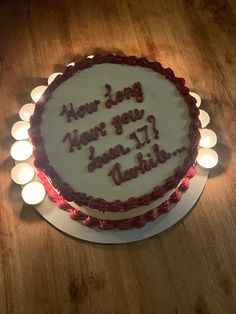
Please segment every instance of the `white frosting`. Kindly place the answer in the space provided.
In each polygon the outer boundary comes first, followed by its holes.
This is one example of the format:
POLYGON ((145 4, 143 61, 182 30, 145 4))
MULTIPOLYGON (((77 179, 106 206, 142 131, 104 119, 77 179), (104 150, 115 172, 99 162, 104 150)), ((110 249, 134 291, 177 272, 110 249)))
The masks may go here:
POLYGON ((125 212, 111 212, 107 211, 103 212, 96 209, 92 209, 84 206, 82 207, 77 205, 76 203, 72 202, 69 203, 72 207, 77 209, 81 212, 88 215, 99 219, 106 220, 120 220, 127 219, 141 215, 155 208, 156 208, 169 198, 171 194, 176 190, 172 188, 172 190, 168 192, 161 198, 153 202, 148 205, 137 207, 133 209, 131 209, 125 212))
MULTIPOLYGON (((136 155, 139 151, 143 153, 145 160, 147 152, 153 155, 152 146, 156 143, 168 152, 172 152, 184 145, 189 146, 188 130, 190 120, 186 103, 173 84, 159 74, 147 68, 116 64, 100 64, 76 73, 54 90, 46 105, 42 117, 41 133, 45 141, 45 147, 50 163, 64 181, 69 183, 76 192, 83 192, 96 198, 102 198, 108 201, 120 200, 124 201, 133 196, 137 197, 152 191, 154 187, 162 183, 165 179, 173 174, 175 168, 182 163, 186 156, 186 152, 173 156, 163 164, 161 164, 144 174, 139 174, 137 178, 125 182, 118 186, 113 181, 112 177, 107 175, 114 164, 119 162, 123 170, 137 165, 136 155), (102 121, 106 123, 107 135, 85 146, 80 150, 75 149, 73 153, 69 153, 69 144, 62 141, 66 133, 78 128, 80 134, 97 125, 102 121), (130 87, 137 81, 141 82, 145 100, 141 103, 136 102, 134 98, 122 102, 108 110, 105 106, 105 84, 111 85, 113 93, 126 87, 130 87), (89 151, 89 146, 93 146, 96 152, 96 156, 121 143, 124 147, 131 147, 130 154, 120 156, 91 173, 87 170, 89 151), (96 99, 101 101, 98 111, 68 123, 65 116, 59 116, 63 106, 72 103, 76 109, 87 102, 91 102, 96 99), (144 119, 132 122, 123 126, 124 131, 122 135, 117 135, 111 121, 112 117, 136 108, 145 110, 144 119), (135 143, 128 135, 144 125, 149 125, 148 131, 151 142, 139 150, 135 149, 135 143), (159 139, 154 138, 151 125, 146 119, 150 113, 156 117, 159 139)), ((89 215, 89 209, 85 209, 89 215)), ((104 218, 104 214, 99 212, 104 218)))

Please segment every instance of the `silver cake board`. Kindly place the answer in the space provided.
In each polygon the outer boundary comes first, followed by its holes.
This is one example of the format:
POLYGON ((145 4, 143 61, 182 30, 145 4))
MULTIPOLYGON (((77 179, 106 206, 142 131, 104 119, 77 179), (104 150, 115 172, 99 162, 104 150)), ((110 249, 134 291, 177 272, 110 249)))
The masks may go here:
POLYGON ((141 228, 136 228, 125 230, 114 229, 108 230, 102 230, 96 227, 91 227, 85 226, 82 222, 71 219, 66 211, 57 208, 56 203, 52 201, 46 196, 42 203, 35 205, 36 210, 42 215, 44 219, 57 229, 73 237, 84 240, 96 243, 111 244, 117 244, 128 243, 142 240, 158 234, 166 230, 181 220, 193 207, 201 195, 205 186, 208 176, 208 171, 198 166, 196 168, 196 174, 190 181, 190 185, 188 190, 182 194, 180 201, 173 206, 170 211, 159 216, 156 220, 147 222, 145 226, 141 228))

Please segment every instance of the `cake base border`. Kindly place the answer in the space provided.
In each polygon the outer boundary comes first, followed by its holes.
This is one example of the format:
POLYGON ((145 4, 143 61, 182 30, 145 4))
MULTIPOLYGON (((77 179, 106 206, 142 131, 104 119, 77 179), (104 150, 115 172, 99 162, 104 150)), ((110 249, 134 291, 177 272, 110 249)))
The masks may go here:
POLYGON ((190 181, 190 185, 187 191, 182 196, 179 202, 173 205, 173 207, 168 212, 161 215, 153 221, 146 222, 146 225, 141 228, 136 228, 124 230, 114 229, 106 230, 102 230, 96 227, 90 227, 83 225, 80 221, 76 221, 70 218, 67 212, 60 209, 56 206, 56 203, 50 200, 47 195, 42 203, 35 205, 35 207, 39 214, 50 224, 58 230, 68 235, 78 239, 101 244, 121 244, 134 242, 146 239, 156 235, 168 229, 173 226, 186 216, 188 212, 192 209, 200 197, 204 189, 208 177, 209 171, 198 166, 196 166, 196 174, 190 181))

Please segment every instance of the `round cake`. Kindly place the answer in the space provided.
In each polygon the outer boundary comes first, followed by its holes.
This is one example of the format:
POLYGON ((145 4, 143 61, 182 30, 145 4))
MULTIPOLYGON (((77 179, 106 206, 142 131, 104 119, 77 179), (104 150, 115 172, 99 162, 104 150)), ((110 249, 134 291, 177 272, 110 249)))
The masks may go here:
POLYGON ((182 192, 188 188, 189 180, 194 174, 193 166, 197 155, 200 123, 198 117, 199 111, 196 105, 196 100, 190 95, 183 78, 177 78, 170 68, 164 69, 159 62, 150 62, 143 58, 119 56, 113 54, 104 56, 98 55, 75 62, 74 66, 68 66, 62 75, 57 76, 37 103, 31 121, 30 135, 34 150, 35 165, 49 196, 62 208, 67 210, 72 218, 77 218, 87 225, 94 225, 104 229, 116 227, 123 229, 143 226, 148 220, 152 220, 170 208, 171 203, 178 201, 182 192))

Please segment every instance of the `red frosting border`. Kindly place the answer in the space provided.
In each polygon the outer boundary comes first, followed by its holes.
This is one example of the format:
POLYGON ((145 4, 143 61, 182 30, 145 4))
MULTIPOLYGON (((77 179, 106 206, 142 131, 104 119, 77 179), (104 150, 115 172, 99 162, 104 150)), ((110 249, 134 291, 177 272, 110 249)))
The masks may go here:
POLYGON ((56 203, 59 208, 66 210, 69 214, 70 218, 76 220, 80 220, 84 225, 92 227, 97 227, 104 230, 108 230, 116 228, 123 230, 134 228, 140 228, 144 226, 148 221, 153 221, 162 214, 166 213, 170 210, 171 204, 177 203, 181 199, 182 193, 186 191, 189 187, 189 182, 191 178, 195 175, 195 168, 193 165, 189 170, 179 186, 171 195, 169 198, 157 207, 148 211, 146 213, 132 218, 120 220, 107 220, 99 219, 89 215, 83 213, 79 210, 74 208, 66 202, 64 198, 57 193, 51 185, 45 174, 41 171, 38 172, 38 176, 43 184, 47 193, 49 198, 56 203))
POLYGON ((56 77, 54 81, 50 84, 39 101, 36 104, 34 113, 31 117, 30 122, 31 126, 29 130, 31 141, 34 147, 34 165, 40 171, 42 171, 49 177, 54 188, 57 189, 62 197, 69 202, 74 202, 80 206, 86 206, 104 211, 126 211, 139 206, 147 205, 164 195, 168 191, 177 187, 180 181, 185 175, 196 159, 200 134, 199 132, 200 122, 198 118, 199 110, 196 104, 196 100, 189 93, 189 89, 184 85, 186 81, 182 78, 177 78, 172 70, 169 68, 164 69, 159 62, 150 62, 144 58, 138 58, 134 56, 122 56, 111 54, 105 56, 99 55, 95 55, 92 59, 86 58, 75 62, 75 65, 66 67, 62 75, 56 77), (161 74, 174 84, 179 92, 183 97, 188 107, 189 115, 192 121, 189 126, 189 137, 191 142, 187 149, 188 155, 185 159, 182 166, 177 167, 173 175, 166 179, 163 184, 155 187, 150 193, 142 195, 138 197, 132 197, 125 201, 117 200, 110 202, 100 198, 95 198, 91 195, 75 191, 70 185, 61 178, 49 162, 44 145, 44 140, 41 134, 40 126, 41 122, 41 117, 47 101, 50 97, 52 92, 63 82, 69 78, 75 73, 82 70, 101 63, 107 63, 124 64, 149 68, 161 74))

